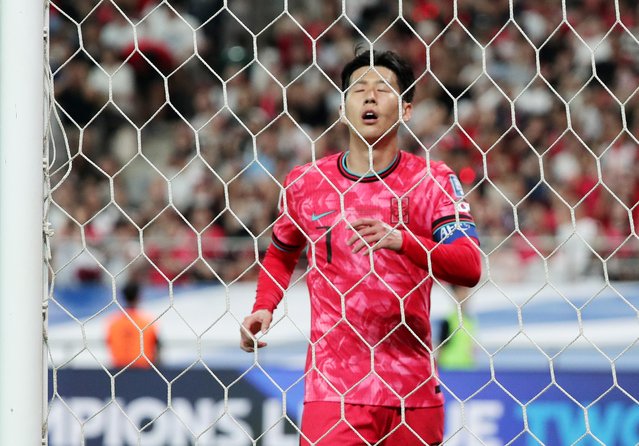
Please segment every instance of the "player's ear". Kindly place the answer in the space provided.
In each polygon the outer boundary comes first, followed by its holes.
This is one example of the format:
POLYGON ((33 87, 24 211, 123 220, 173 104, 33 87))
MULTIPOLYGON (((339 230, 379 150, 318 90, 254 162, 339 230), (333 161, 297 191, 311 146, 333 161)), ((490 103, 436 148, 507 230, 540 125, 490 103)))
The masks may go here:
POLYGON ((412 115, 412 103, 404 101, 402 101, 402 121, 407 122, 411 119, 412 115))

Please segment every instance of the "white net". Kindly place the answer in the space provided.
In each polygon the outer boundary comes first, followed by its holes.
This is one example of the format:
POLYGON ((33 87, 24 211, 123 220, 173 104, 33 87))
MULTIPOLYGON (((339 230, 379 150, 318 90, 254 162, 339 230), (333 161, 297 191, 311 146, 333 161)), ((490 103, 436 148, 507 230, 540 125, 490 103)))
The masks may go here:
POLYGON ((48 430, 49 445, 104 444, 297 445, 303 358, 308 342, 308 301, 302 283, 308 265, 302 261, 268 334, 269 347, 254 356, 239 353, 239 325, 250 309, 261 259, 268 245, 285 176, 293 167, 347 149, 347 128, 339 123, 340 71, 356 45, 397 52, 411 63, 417 77, 413 117, 399 136, 402 149, 449 164, 462 182, 480 234, 485 276, 462 306, 448 285, 436 283, 431 314, 437 356, 463 331, 472 347, 471 380, 441 371, 447 398, 446 445, 583 444, 625 445, 639 443, 638 387, 630 377, 639 367, 639 239, 637 233, 639 217, 639 9, 634 1, 420 0, 394 2, 371 0, 320 1, 198 0, 58 0, 49 2, 51 93, 47 180, 49 195, 47 218, 56 235, 51 236, 48 351, 50 376, 48 430), (129 344, 146 347, 139 359, 145 368, 115 365, 107 347, 108 323, 126 309, 121 293, 130 281, 141 282, 145 318, 129 344), (578 370, 605 378, 588 390, 578 370), (159 357, 145 344, 152 331, 161 341, 159 357), (437 326, 447 320, 448 330, 439 337, 437 326), (256 388, 265 396, 255 403, 256 388))

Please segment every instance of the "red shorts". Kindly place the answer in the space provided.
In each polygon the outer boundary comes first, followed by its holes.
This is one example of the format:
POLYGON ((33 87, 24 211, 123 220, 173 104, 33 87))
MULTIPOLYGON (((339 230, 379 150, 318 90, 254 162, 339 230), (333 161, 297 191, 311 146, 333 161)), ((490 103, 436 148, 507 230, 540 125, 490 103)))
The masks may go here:
POLYGON ((301 446, 313 445, 318 446, 359 446, 368 444, 381 446, 402 445, 437 445, 443 442, 444 430, 444 407, 412 408, 405 408, 405 422, 402 423, 400 408, 396 407, 344 404, 344 415, 342 419, 340 403, 336 402, 306 402, 304 406, 301 427, 302 434, 300 441, 301 446))

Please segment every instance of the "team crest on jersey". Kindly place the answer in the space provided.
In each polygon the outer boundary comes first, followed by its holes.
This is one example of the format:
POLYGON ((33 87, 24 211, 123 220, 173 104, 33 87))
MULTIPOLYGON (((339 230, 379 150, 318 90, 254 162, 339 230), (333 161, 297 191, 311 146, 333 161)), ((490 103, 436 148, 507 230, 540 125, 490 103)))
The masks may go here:
POLYGON ((449 174, 449 180, 456 198, 461 198, 464 196, 464 192, 461 184, 457 176, 453 174, 449 174))
POLYGON ((401 222, 405 224, 409 223, 409 197, 402 197, 401 201, 397 198, 391 198, 391 224, 396 224, 401 222))

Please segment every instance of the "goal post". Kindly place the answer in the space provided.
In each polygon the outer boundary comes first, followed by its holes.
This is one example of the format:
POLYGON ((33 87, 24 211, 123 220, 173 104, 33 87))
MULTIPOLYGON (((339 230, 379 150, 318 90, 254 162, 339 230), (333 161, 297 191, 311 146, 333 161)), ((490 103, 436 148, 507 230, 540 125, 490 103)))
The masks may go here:
POLYGON ((42 315, 43 263, 42 259, 43 173, 44 98, 42 86, 44 77, 44 2, 28 1, 0 0, 0 248, 0 395, 0 445, 34 445, 42 443, 43 399, 43 324, 42 315))

